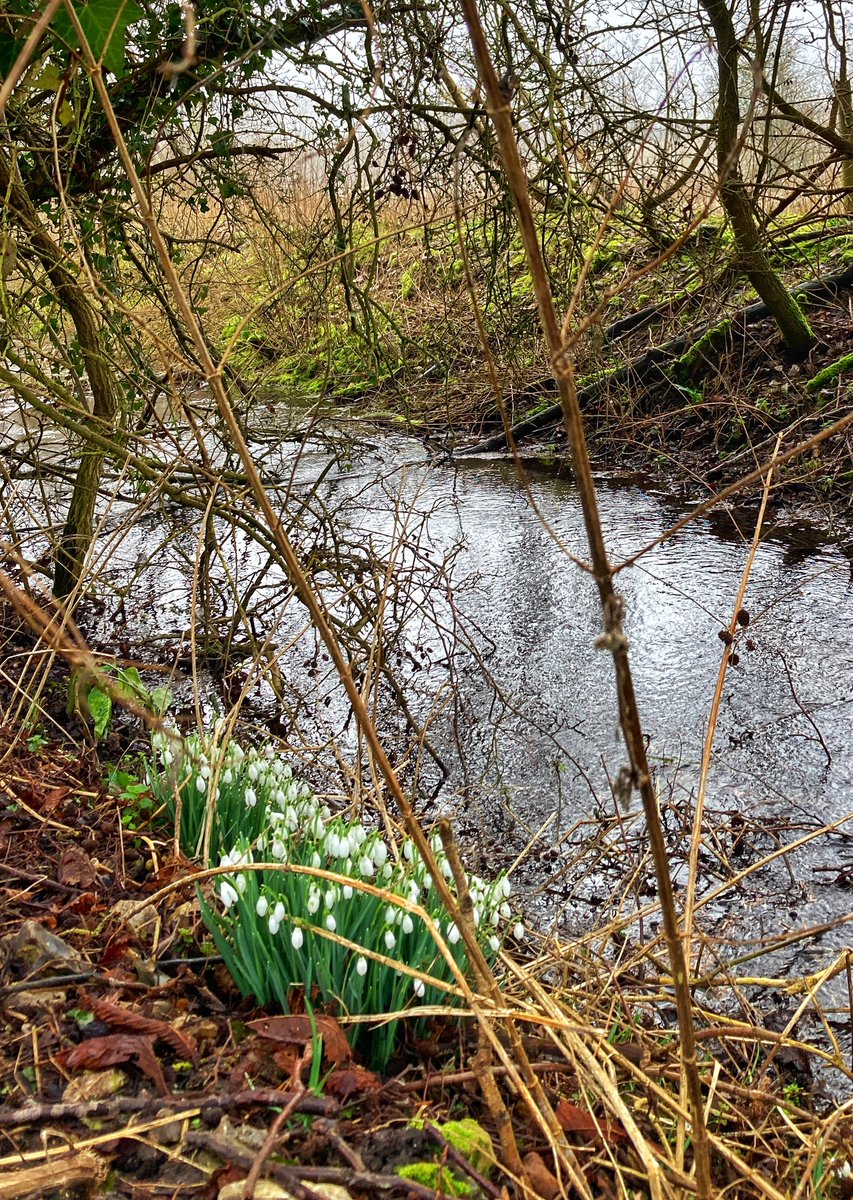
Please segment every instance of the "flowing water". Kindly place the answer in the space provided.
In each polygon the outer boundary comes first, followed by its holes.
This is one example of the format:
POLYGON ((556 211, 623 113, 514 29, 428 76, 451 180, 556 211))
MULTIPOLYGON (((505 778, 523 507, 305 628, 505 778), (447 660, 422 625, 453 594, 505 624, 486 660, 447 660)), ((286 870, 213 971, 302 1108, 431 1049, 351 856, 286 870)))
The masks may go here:
MULTIPOLYGON (((285 513, 303 506, 302 549, 321 536, 323 551, 316 578, 334 612, 351 625, 360 619, 365 656, 379 647, 393 659, 414 721, 425 725, 434 756, 421 756, 418 787, 424 813, 454 812, 470 848, 492 867, 508 861, 533 841, 518 875, 530 888, 537 921, 580 933, 607 912, 631 869, 634 904, 646 902, 654 888, 641 853, 642 821, 635 804, 622 811, 608 786, 626 761, 616 722, 611 659, 594 645, 602 624, 590 575, 572 560, 587 557, 580 508, 573 482, 533 468, 523 484, 503 461, 428 462, 419 443, 384 436, 334 446, 325 439, 281 440, 274 427, 252 443, 285 513), (369 617, 377 596, 386 599, 383 621, 369 617), (376 563, 394 563, 385 577, 377 576, 376 563), (361 559, 368 544, 374 556, 371 569, 361 559)), ((725 680, 708 789, 710 828, 703 854, 700 920, 709 935, 738 942, 826 921, 835 928, 771 961, 781 970, 816 970, 847 944, 848 882, 853 882, 853 821, 776 860, 717 898, 713 889, 746 865, 853 812, 853 593, 850 560, 842 545, 816 521, 796 520, 772 500, 744 599, 750 617, 725 680)), ((723 645, 717 634, 730 620, 755 523, 755 508, 704 516, 619 574, 637 694, 666 817, 677 881, 681 882, 697 775, 723 645)), ((125 484, 116 484, 119 494, 104 517, 95 555, 107 604, 97 632, 118 647, 145 647, 148 660, 162 660, 186 644, 200 538, 197 516, 159 501, 142 512, 125 484)), ((240 676, 256 720, 290 736, 303 761, 332 743, 351 755, 358 744, 339 692, 280 571, 246 534, 217 527, 221 548, 209 556, 211 578, 230 581, 254 615, 247 621, 257 639, 267 637, 290 700, 283 706, 260 676, 240 676)), ((701 495, 677 500, 642 483, 599 480, 602 522, 611 560, 617 563, 670 528, 701 495)), ((33 512, 46 502, 33 483, 21 479, 3 488, 25 550, 39 551, 33 512)), ((393 696, 385 695, 378 710, 393 748, 403 748, 405 724, 393 696)), ((235 628, 232 613, 213 603, 207 615, 223 638, 235 628)), ((66 484, 59 483, 47 505, 63 500, 66 484)))

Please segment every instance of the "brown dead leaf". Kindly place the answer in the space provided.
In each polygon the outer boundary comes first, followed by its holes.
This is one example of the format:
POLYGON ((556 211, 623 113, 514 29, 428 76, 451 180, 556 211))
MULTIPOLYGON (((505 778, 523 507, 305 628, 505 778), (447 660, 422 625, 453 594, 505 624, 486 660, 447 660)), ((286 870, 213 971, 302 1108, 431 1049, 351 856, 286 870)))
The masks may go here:
MULTIPOLYGON (((247 1027, 264 1039, 303 1046, 312 1042, 314 1034, 310 1017, 302 1015, 289 1015, 258 1019, 247 1023, 247 1027)), ((314 1019, 317 1034, 323 1038, 324 1057, 331 1063, 336 1064, 349 1061, 351 1057, 351 1050, 341 1026, 334 1018, 318 1014, 314 1019)))
POLYGON ((39 807, 42 813, 46 815, 52 815, 60 806, 62 802, 72 791, 69 787, 57 787, 41 794, 39 807))
POLYGON ((90 888, 96 878, 96 869, 89 856, 79 847, 75 845, 69 845, 63 852, 59 860, 58 875, 58 882, 66 886, 79 887, 86 889, 90 888))
POLYGON ((334 1070, 327 1078, 325 1088, 327 1092, 339 1098, 342 1102, 346 1102, 350 1096, 356 1093, 369 1093, 378 1091, 381 1087, 381 1081, 376 1074, 357 1064, 352 1064, 343 1070, 334 1070))
POLYGON ((555 1114, 562 1128, 567 1132, 574 1132, 586 1137, 597 1139, 603 1138, 614 1145, 627 1139, 627 1134, 622 1127, 596 1118, 588 1111, 580 1108, 566 1099, 561 1099, 558 1105, 555 1114))
POLYGON ((98 1070, 130 1062, 134 1063, 154 1083, 160 1095, 167 1095, 168 1091, 161 1066, 154 1053, 153 1042, 150 1037, 117 1034, 87 1040, 72 1048, 56 1055, 56 1062, 70 1071, 79 1069, 98 1070))
POLYGON ((544 1200, 555 1200, 561 1193, 561 1187, 553 1173, 548 1169, 541 1156, 535 1152, 530 1152, 523 1158, 523 1164, 527 1180, 534 1193, 544 1200))
POLYGON ((196 1062, 198 1053, 197 1045, 193 1037, 175 1029, 165 1021, 144 1016, 126 1008, 98 999, 87 999, 86 1004, 98 1019, 113 1028, 146 1036, 169 1045, 178 1055, 196 1062))

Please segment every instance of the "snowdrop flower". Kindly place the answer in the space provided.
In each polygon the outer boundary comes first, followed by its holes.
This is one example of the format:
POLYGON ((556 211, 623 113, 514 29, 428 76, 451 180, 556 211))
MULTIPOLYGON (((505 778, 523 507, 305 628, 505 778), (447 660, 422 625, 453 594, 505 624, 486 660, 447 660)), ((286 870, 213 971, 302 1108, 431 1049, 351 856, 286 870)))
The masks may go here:
POLYGON ((325 852, 329 858, 336 858, 340 856, 340 837, 333 831, 327 835, 324 847, 325 852))
POLYGON ((353 895, 353 888, 349 885, 344 885, 342 889, 342 895, 345 900, 350 900, 353 895))
POLYGON ((420 886, 417 881, 412 880, 409 884, 408 891, 408 898, 410 902, 414 904, 418 903, 420 895, 420 886))
POLYGON ((268 924, 269 932, 273 937, 277 934, 280 927, 280 921, 277 920, 274 914, 269 916, 268 924))
POLYGON ((358 824, 353 826, 350 832, 350 839, 355 841, 355 845, 360 848, 367 839, 367 832, 361 824, 358 824))
POLYGON ((204 794, 206 790, 206 780, 203 776, 198 776, 195 782, 196 788, 199 793, 204 794))
POLYGON ((210 779, 211 771, 210 767, 206 761, 204 761, 199 768, 199 775, 206 780, 210 779))
POLYGON ((362 875, 367 878, 371 878, 375 873, 375 868, 372 859, 371 859, 365 855, 359 860, 359 870, 362 875))
POLYGON ((513 931, 513 935, 516 940, 522 940, 524 936, 524 927, 523 923, 519 921, 515 925, 513 931))
POLYGON ((440 864, 440 868, 443 875, 448 880, 452 878, 453 874, 452 868, 447 858, 444 858, 440 864))
POLYGON ((256 764, 253 760, 249 765, 247 773, 250 781, 255 782, 258 778, 259 771, 256 764))
POLYGON ((312 889, 309 893, 306 907, 309 914, 312 915, 316 914, 320 905, 320 895, 319 891, 312 889))
POLYGON ((173 762, 173 754, 168 748, 163 751, 162 756, 162 761, 165 766, 170 766, 173 762))
POLYGON ((318 852, 314 851, 312 855, 310 866, 314 869, 320 869, 322 861, 320 856, 318 852))
POLYGON ((302 929, 297 926, 293 930, 291 936, 291 943, 293 948, 298 951, 302 948, 304 941, 304 937, 302 929))
POLYGON ((332 908, 336 900, 337 896, 336 890, 334 887, 330 887, 326 892, 324 898, 325 906, 328 908, 332 908))
POLYGON ((281 861, 285 859, 287 851, 284 843, 281 839, 277 838, 272 842, 271 852, 273 857, 281 861))
POLYGON ((371 855, 377 868, 384 866, 388 857, 387 845, 379 838, 374 844, 371 851, 371 855))
POLYGON ((414 926, 411 916, 408 913, 404 913, 401 924, 402 930, 404 934, 412 934, 414 926))
POLYGON ((284 920, 286 913, 285 905, 279 900, 275 905, 272 916, 279 924, 284 920))
POLYGON ((499 911, 502 918, 507 921, 511 919, 512 913, 509 904, 505 902, 501 904, 499 911))
POLYGON ((224 879, 220 886, 220 899, 226 911, 239 900, 239 893, 231 883, 224 879))
POLYGON ((499 922, 500 918, 500 912, 495 908, 490 911, 488 919, 490 924, 496 927, 499 922))
POLYGON ((236 878, 235 883, 237 890, 240 895, 244 894, 246 889, 247 883, 245 875, 241 875, 236 878))
POLYGON ((461 934, 456 924, 452 923, 448 929, 447 938, 451 945, 455 945, 459 942, 461 934))
POLYGON ((402 850, 403 856, 406 860, 411 863, 414 857, 415 851, 414 843, 408 838, 403 844, 402 850))
POLYGON ((494 935, 489 938, 489 945, 492 951, 496 953, 500 950, 500 941, 498 937, 494 935))
POLYGON ((368 967, 367 959, 363 956, 359 956, 356 961, 355 968, 357 974, 362 977, 366 975, 368 967))
POLYGON ((382 875, 385 880, 390 880, 394 873, 394 869, 392 864, 390 862, 386 862, 382 869, 382 875))
POLYGON ((222 783, 227 786, 231 784, 233 780, 233 774, 230 768, 226 768, 223 772, 221 778, 222 783))
POLYGON ((257 802, 257 795, 253 788, 247 787, 244 793, 244 797, 245 803, 248 808, 254 808, 257 802))
POLYGON ((326 917, 325 922, 325 926, 329 932, 335 932, 337 926, 335 916, 330 912, 326 917))
POLYGON ((231 754, 236 764, 241 763, 245 757, 245 753, 237 742, 231 742, 231 754))
POLYGON ((479 909, 477 907, 473 907, 472 912, 472 921, 476 929, 479 926, 481 917, 479 909))
POLYGON ((499 881, 500 892, 504 900, 508 899, 511 893, 511 883, 508 876, 504 875, 499 881))
POLYGON ((265 895, 261 895, 256 904, 256 912, 259 918, 263 918, 267 915, 269 904, 268 900, 265 895))
POLYGON ((384 935, 384 944, 389 951, 394 949, 396 942, 396 938, 392 930, 388 929, 384 935))
POLYGON ((413 981, 413 990, 416 997, 421 998, 425 995, 425 986, 423 981, 416 977, 413 981))
POLYGON ((394 905, 390 905, 386 908, 385 917, 386 923, 390 925, 394 923, 399 911, 394 905))
MULTIPOLYGON (((279 789, 273 793, 272 799, 275 804, 283 808, 286 802, 286 797, 283 791, 279 789)), ((282 818, 283 820, 283 813, 282 818)))

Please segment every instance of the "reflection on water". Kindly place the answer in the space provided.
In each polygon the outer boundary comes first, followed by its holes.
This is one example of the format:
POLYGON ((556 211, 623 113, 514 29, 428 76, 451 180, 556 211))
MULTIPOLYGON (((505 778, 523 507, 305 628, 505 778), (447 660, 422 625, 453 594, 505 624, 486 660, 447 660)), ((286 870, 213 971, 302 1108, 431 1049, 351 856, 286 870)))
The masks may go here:
MULTIPOLYGON (((352 621, 372 607, 377 581, 347 566, 368 541, 379 558, 393 558, 406 581, 405 602, 385 615, 404 627, 395 649, 414 717, 428 722, 431 742, 450 771, 437 802, 462 812, 471 835, 518 845, 550 819, 548 838, 554 842, 582 818, 614 810, 608 784, 625 760, 616 725, 611 661, 593 647, 601 622, 590 575, 571 560, 586 557, 581 514, 572 482, 534 473, 526 490, 506 463, 479 460, 458 465, 428 464, 418 444, 388 439, 341 452, 322 441, 264 440, 255 446, 286 516, 302 505, 301 545, 316 534, 338 557, 338 581, 316 568, 329 605, 352 621)), ((728 671, 716 739, 708 807, 799 830, 840 818, 853 806, 853 593, 849 560, 838 546, 808 526, 776 525, 771 511, 747 589, 748 628, 739 636, 739 663, 728 671)), ((680 803, 690 800, 723 646, 717 632, 728 623, 747 556, 754 513, 745 511, 734 521, 719 512, 699 520, 620 574, 636 688, 652 760, 659 768, 662 793, 680 803)), ((113 589, 125 592, 123 643, 154 639, 154 650, 186 637, 199 539, 198 517, 158 501, 140 515, 131 496, 112 504, 95 551, 96 565, 113 589)), ((283 576, 247 533, 219 528, 210 570, 253 610, 254 636, 270 636, 282 675, 301 698, 290 708, 292 738, 317 747, 333 738, 352 751, 356 739, 327 668, 302 637, 304 617, 283 576)), ((677 504, 642 487, 601 483, 601 516, 611 560, 619 562, 671 526, 684 512, 677 504)), ((827 888, 815 886, 814 867, 827 864, 826 846, 794 859, 792 904, 800 923, 826 916, 827 888)), ((24 480, 8 502, 20 530, 41 498, 24 480)), ((441 782, 427 762, 420 773, 424 797, 441 782)), ((221 632, 233 626, 233 611, 210 610, 221 632)), ((762 925, 761 897, 753 895, 750 919, 762 925)), ((778 921, 778 901, 766 917, 778 921)))

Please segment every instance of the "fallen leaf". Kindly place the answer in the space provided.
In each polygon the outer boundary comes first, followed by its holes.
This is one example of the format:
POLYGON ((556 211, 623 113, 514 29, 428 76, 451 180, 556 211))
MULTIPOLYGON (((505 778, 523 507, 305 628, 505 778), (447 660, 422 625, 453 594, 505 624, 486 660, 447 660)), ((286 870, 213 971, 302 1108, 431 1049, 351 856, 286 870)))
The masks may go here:
POLYGON ((154 1052, 153 1040, 149 1037, 118 1034, 89 1039, 70 1049, 56 1054, 56 1062, 70 1071, 79 1069, 98 1070, 130 1062, 134 1063, 154 1084, 161 1096, 169 1093, 162 1070, 154 1052))
POLYGON ((544 1200, 553 1200, 562 1193, 559 1182, 545 1164, 541 1156, 535 1152, 530 1152, 523 1158, 523 1164, 527 1180, 533 1192, 544 1200))
POLYGON ((561 1099, 558 1105, 555 1114, 562 1128, 567 1132, 574 1132, 587 1137, 604 1139, 613 1145, 628 1139, 625 1130, 621 1127, 596 1118, 589 1112, 580 1108, 566 1099, 561 1099))
POLYGON ((378 1091, 381 1087, 381 1081, 375 1073, 356 1064, 352 1064, 345 1069, 333 1071, 327 1078, 325 1088, 327 1092, 346 1102, 350 1096, 358 1092, 369 1093, 378 1091))
POLYGON ((96 869, 89 856, 79 846, 71 845, 64 850, 60 858, 58 872, 58 880, 62 885, 89 889, 96 878, 96 869))
POLYGON ((42 794, 41 799, 40 808, 43 813, 47 815, 53 814, 61 804, 64 799, 71 793, 70 787, 58 787, 42 794))
MULTIPOLYGON (((287 1044, 305 1045, 313 1041, 314 1034, 311 1019, 303 1014, 258 1019, 247 1023, 248 1027, 262 1038, 287 1044)), ((332 1017, 320 1015, 313 1017, 317 1035, 322 1036, 324 1056, 330 1063, 337 1064, 348 1061, 351 1057, 351 1050, 341 1026, 332 1017)))
POLYGON ((175 1029, 165 1021, 144 1016, 124 1007, 97 999, 86 999, 86 1005, 98 1019, 113 1028, 136 1034, 146 1035, 154 1040, 166 1043, 181 1057, 197 1061, 197 1045, 194 1038, 175 1029))

